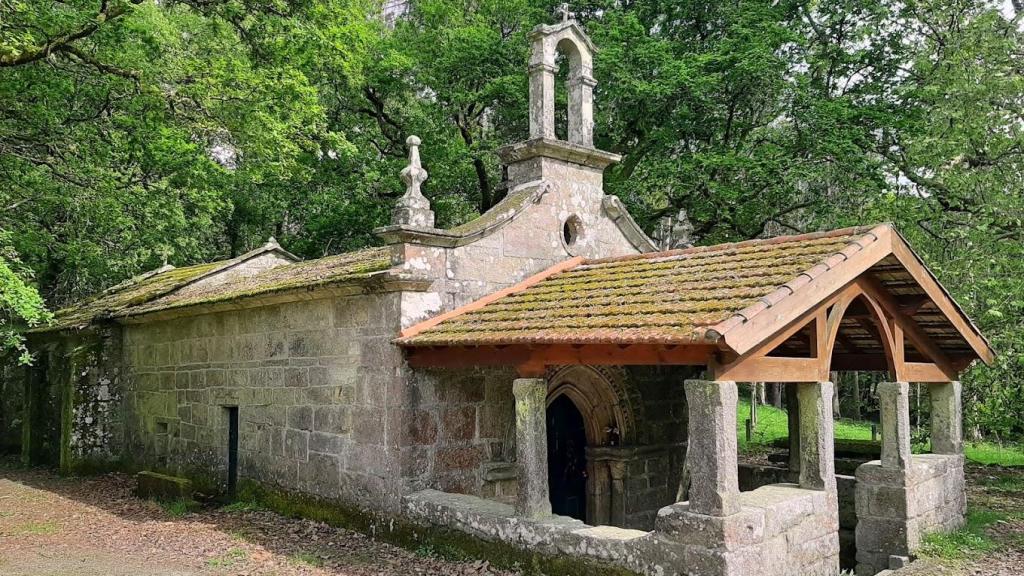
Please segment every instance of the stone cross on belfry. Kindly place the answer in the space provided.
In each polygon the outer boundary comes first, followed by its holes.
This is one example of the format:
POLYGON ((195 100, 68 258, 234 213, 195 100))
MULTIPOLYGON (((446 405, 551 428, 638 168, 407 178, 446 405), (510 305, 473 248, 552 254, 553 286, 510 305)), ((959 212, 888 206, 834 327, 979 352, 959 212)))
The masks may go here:
POLYGON ((569 3, 564 3, 559 6, 557 12, 561 15, 562 19, 562 23, 568 23, 569 20, 573 18, 573 14, 570 10, 569 3))
POLYGON ((596 48, 576 21, 571 19, 572 15, 567 4, 562 4, 558 11, 562 18, 558 24, 537 26, 530 33, 532 48, 529 71, 530 85, 530 139, 557 139, 555 125, 555 78, 558 71, 558 54, 564 55, 569 67, 567 83, 568 93, 568 116, 567 139, 569 143, 593 149, 593 92, 596 82, 593 77, 593 54, 596 48))
POLYGON ((434 213, 430 209, 430 204, 428 198, 424 197, 420 189, 422 183, 428 179, 428 172, 422 167, 419 154, 419 147, 422 141, 416 136, 409 136, 406 141, 409 150, 408 155, 409 164, 400 173, 400 178, 406 185, 406 191, 397 203, 392 215, 392 225, 432 228, 434 224, 434 213))

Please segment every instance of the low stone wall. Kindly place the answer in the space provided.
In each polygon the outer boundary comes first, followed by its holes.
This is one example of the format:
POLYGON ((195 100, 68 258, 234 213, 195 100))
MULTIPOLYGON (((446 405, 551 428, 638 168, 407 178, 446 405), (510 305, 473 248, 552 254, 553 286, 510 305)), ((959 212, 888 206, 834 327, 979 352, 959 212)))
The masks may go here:
POLYGON ((857 543, 857 576, 871 576, 889 567, 890 556, 911 556, 918 549, 924 534, 956 530, 963 524, 966 507, 964 472, 964 459, 962 455, 923 454, 912 457, 905 470, 883 467, 880 461, 869 462, 858 468, 856 494, 858 522, 856 533, 857 543))
MULTIPOLYGON (((836 474, 841 565, 845 567, 853 568, 856 563, 856 547, 855 530, 857 523, 857 516, 855 503, 856 477, 836 474)), ((789 482, 799 477, 798 473, 790 472, 788 468, 747 464, 740 464, 738 472, 739 485, 742 491, 751 491, 764 486, 789 482)))
POLYGON ((698 574, 705 576, 834 576, 839 573, 838 515, 834 502, 834 493, 801 489, 794 485, 772 485, 741 494, 741 512, 726 517, 716 517, 690 512, 687 502, 661 508, 653 532, 601 526, 593 527, 571 518, 552 516, 537 521, 516 517, 511 506, 470 496, 427 490, 411 494, 404 499, 404 512, 409 519, 419 524, 457 530, 487 541, 500 542, 549 555, 568 555, 621 567, 640 574, 655 576, 698 574))

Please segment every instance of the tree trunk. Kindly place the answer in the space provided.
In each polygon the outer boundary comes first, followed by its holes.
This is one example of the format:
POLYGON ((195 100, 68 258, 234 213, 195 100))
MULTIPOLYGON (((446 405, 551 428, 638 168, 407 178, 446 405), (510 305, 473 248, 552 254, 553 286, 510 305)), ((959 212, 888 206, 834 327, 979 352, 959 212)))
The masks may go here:
POLYGON ((852 407, 854 420, 859 421, 861 417, 861 405, 859 377, 859 372, 853 371, 852 398, 852 407))
POLYGON ((776 382, 774 382, 769 384, 770 388, 771 404, 775 407, 781 409, 783 408, 783 384, 776 382))

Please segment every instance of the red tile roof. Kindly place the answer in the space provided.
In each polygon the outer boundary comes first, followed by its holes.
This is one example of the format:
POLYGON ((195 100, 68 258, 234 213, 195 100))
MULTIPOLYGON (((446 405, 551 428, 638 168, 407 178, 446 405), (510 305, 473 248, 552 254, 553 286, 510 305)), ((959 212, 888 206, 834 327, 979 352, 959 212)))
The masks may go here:
POLYGON ((620 343, 688 344, 705 342, 717 336, 711 329, 764 306, 764 301, 773 301, 791 293, 803 276, 815 277, 815 269, 828 264, 839 252, 858 250, 877 239, 871 226, 607 259, 571 262, 540 274, 508 290, 406 330, 397 342, 405 347, 561 343, 567 344, 620 343))

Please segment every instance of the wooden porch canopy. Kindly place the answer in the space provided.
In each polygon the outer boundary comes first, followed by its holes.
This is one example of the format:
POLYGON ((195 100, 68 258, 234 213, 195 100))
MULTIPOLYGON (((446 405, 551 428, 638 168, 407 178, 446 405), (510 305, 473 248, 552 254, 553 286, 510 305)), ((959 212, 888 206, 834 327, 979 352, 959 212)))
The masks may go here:
POLYGON ((833 231, 599 260, 575 258, 552 267, 516 285, 406 329, 397 341, 413 366, 514 365, 523 376, 537 376, 553 365, 704 365, 715 380, 804 382, 825 381, 833 370, 885 370, 898 381, 949 382, 976 359, 990 363, 995 355, 983 336, 890 224, 833 231))

